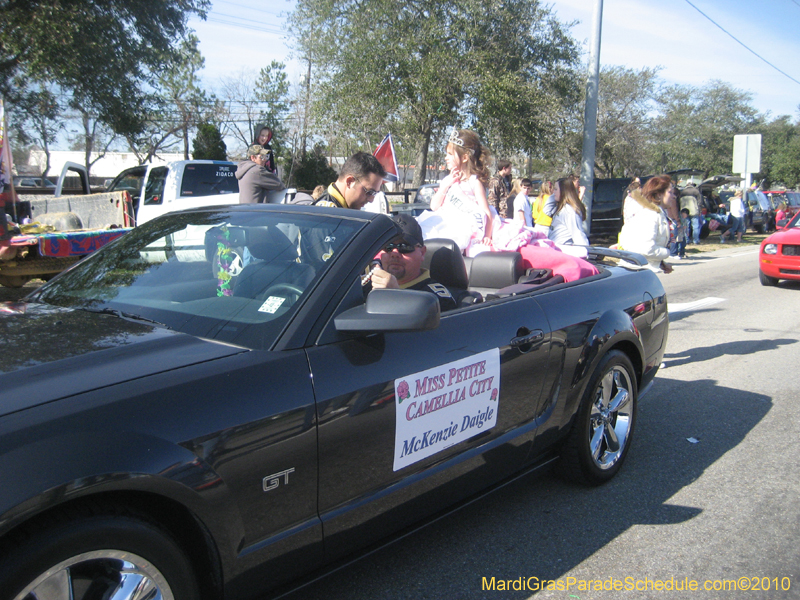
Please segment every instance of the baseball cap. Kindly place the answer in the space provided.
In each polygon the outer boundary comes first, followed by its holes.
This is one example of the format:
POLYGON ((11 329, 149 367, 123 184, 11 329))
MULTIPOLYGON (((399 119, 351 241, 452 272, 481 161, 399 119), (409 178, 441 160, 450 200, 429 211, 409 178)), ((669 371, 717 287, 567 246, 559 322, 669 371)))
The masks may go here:
POLYGON ((411 214, 399 214, 393 217, 393 220, 401 231, 400 236, 408 243, 414 245, 424 245, 423 238, 423 234, 420 226, 416 219, 411 214))
POLYGON ((248 157, 252 156, 263 155, 268 155, 269 151, 259 144, 254 144, 249 146, 247 152, 248 157))

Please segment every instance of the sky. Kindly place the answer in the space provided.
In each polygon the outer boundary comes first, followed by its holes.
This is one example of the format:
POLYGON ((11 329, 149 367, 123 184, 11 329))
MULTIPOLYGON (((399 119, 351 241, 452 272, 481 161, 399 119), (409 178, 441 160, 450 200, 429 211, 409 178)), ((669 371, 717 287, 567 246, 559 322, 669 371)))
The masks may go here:
MULTIPOLYGON (((795 123, 800 117, 800 0, 606 0, 603 4, 600 66, 620 66, 636 70, 646 67, 660 67, 659 77, 668 84, 702 86, 715 79, 752 94, 752 104, 758 111, 772 116, 789 115, 795 123)), ((285 31, 285 16, 294 9, 294 0, 212 0, 212 8, 205 22, 193 17, 190 23, 200 38, 200 49, 206 61, 202 76, 207 86, 214 87, 224 77, 248 68, 256 72, 274 60, 285 63, 291 81, 299 84, 304 68, 292 54, 291 43, 285 31)), ((591 41, 593 12, 597 0, 554 0, 550 5, 562 22, 577 22, 571 29, 573 37, 582 43, 587 57, 591 41)))

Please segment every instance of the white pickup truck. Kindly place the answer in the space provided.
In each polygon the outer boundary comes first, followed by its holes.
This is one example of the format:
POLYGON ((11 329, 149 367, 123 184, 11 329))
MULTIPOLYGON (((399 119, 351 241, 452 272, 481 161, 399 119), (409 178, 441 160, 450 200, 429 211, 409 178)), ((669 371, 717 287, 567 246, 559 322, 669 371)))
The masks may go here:
MULTIPOLYGON (((234 162, 203 160, 185 160, 152 165, 143 165, 127 169, 114 178, 104 194, 89 194, 89 182, 85 167, 72 163, 65 165, 53 195, 21 197, 27 205, 32 220, 56 226, 57 232, 0 239, 0 286, 19 287, 33 277, 50 278, 133 226, 142 224, 168 212, 203 206, 235 204, 239 202, 238 181, 235 176, 237 166, 234 162), (65 176, 70 171, 78 174, 86 195, 60 196, 65 176), (109 227, 117 228, 109 233, 109 227)), ((172 240, 176 245, 191 253, 205 252, 203 238, 172 240)), ((287 190, 271 192, 266 201, 272 203, 283 202, 287 190)))
POLYGON ((238 181, 235 177, 236 164, 231 162, 204 160, 185 160, 158 164, 150 164, 129 168, 119 174, 108 187, 106 191, 127 191, 131 196, 136 224, 141 224, 168 212, 195 207, 239 203, 238 181))

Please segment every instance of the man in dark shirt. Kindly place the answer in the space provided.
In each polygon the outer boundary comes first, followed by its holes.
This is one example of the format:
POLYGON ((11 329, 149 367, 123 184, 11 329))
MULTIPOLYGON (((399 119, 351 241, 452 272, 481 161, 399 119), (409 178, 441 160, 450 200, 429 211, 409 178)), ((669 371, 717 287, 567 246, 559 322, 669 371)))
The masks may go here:
POLYGON ((374 269, 371 274, 372 289, 407 289, 431 292, 438 297, 441 311, 455 309, 457 305, 450 291, 443 285, 431 279, 430 272, 422 267, 423 261, 426 251, 420 226, 412 215, 402 214, 393 218, 402 232, 383 248, 380 254, 381 266, 374 269))
MULTIPOLYGON (((375 157, 364 152, 357 152, 345 162, 336 181, 331 184, 323 194, 313 201, 313 205, 318 206, 359 210, 377 194, 386 173, 383 167, 375 157)), ((303 261, 317 268, 321 268, 334 254, 337 249, 336 234, 316 228, 311 231, 301 232, 301 255, 303 261)))
POLYGON ((314 201, 314 205, 340 208, 361 209, 364 205, 372 200, 379 191, 386 173, 384 168, 374 156, 363 152, 357 152, 346 161, 342 168, 337 180, 329 186, 325 192, 314 201))
POLYGON ((513 198, 509 199, 509 195, 511 188, 511 182, 510 178, 512 170, 511 162, 505 159, 497 160, 497 172, 495 176, 491 178, 487 187, 487 198, 490 205, 494 206, 501 218, 513 218, 513 214, 509 213, 509 205, 513 208, 513 198))

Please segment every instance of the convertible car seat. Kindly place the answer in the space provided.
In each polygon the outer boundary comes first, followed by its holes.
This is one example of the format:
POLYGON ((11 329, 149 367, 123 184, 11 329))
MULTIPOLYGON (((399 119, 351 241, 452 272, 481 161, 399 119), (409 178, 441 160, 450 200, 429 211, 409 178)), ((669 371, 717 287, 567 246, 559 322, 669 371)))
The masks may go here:
POLYGON ((483 300, 480 293, 467 290, 469 285, 467 271, 463 257, 457 244, 452 240, 440 238, 425 239, 426 253, 423 262, 423 267, 429 269, 432 279, 448 288, 459 306, 467 306, 483 300))
POLYGON ((553 270, 548 268, 526 268, 526 263, 519 252, 505 252, 485 252, 477 255, 473 258, 469 279, 470 289, 481 292, 486 299, 490 299, 526 293, 543 288, 557 285, 566 281, 562 275, 554 275, 553 270))
POLYGON ((247 229, 247 246, 251 259, 237 278, 233 290, 233 296, 261 299, 269 288, 279 284, 288 284, 303 290, 313 279, 315 272, 311 266, 297 262, 298 256, 296 248, 277 227, 256 227, 247 229))
POLYGON ((484 296, 495 293, 500 289, 516 284, 525 272, 521 255, 517 252, 502 251, 500 252, 483 252, 473 257, 469 277, 469 289, 480 293, 484 296))

